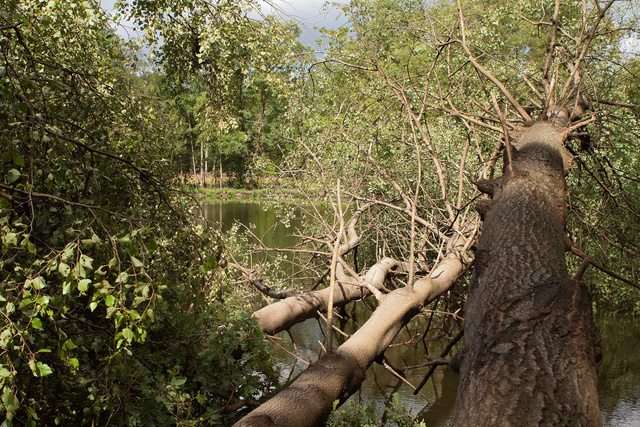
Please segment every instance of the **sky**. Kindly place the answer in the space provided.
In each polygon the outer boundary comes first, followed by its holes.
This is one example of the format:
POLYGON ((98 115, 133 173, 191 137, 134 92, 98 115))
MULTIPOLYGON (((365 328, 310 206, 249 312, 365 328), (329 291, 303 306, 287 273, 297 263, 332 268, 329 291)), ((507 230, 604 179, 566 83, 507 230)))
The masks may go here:
MULTIPOLYGON (((310 45, 317 49, 316 39, 320 37, 320 33, 313 27, 319 27, 336 28, 345 25, 346 21, 340 14, 339 10, 333 6, 326 6, 327 2, 324 0, 270 0, 269 3, 276 6, 275 10, 265 3, 262 12, 266 14, 271 13, 280 17, 285 20, 293 20, 297 21, 302 31, 300 38, 301 42, 306 45, 310 45)), ((124 38, 136 37, 140 36, 131 23, 125 23, 115 31, 124 38)), ((112 11, 116 0, 99 0, 103 8, 108 12, 112 11)), ((333 0, 332 3, 340 3, 344 4, 349 2, 349 0, 333 0)))

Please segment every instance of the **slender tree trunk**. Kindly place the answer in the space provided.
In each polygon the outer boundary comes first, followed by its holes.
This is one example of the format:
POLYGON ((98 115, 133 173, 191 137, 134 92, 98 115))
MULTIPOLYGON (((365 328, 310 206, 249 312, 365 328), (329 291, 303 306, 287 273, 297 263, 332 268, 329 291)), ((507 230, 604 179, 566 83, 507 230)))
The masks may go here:
POLYGON ((194 145, 192 140, 190 140, 191 151, 192 169, 193 174, 194 184, 198 182, 198 178, 197 174, 195 158, 194 145))
MULTIPOLYGON (((206 180, 208 172, 208 149, 209 148, 205 149, 204 162, 204 175, 203 180, 205 184, 205 186, 207 185, 207 181, 206 180)), ((211 185, 211 184, 212 183, 208 184, 211 185)))
POLYGON ((460 382, 452 426, 490 426, 561 425, 599 426, 601 422, 598 402, 596 369, 597 335, 593 322, 590 296, 584 284, 569 277, 565 260, 565 175, 571 162, 562 145, 564 127, 556 127, 549 123, 538 123, 525 131, 513 146, 512 173, 505 166, 505 175, 495 180, 479 182, 477 187, 494 198, 479 203, 477 207, 484 219, 483 230, 475 257, 474 276, 470 285, 466 313, 460 382))
POLYGON ((200 186, 203 187, 204 185, 205 170, 204 165, 204 160, 205 144, 204 140, 201 141, 200 154, 200 186))
POLYGON ((222 161, 222 157, 220 154, 219 159, 219 171, 220 179, 219 186, 221 190, 223 186, 223 174, 222 161))
POLYGON ((189 140, 191 151, 192 173, 193 171, 194 184, 196 184, 198 180, 197 175, 195 157, 194 144, 192 130, 193 126, 190 117, 189 113, 187 117, 188 118, 189 130, 190 128, 189 136, 189 140))

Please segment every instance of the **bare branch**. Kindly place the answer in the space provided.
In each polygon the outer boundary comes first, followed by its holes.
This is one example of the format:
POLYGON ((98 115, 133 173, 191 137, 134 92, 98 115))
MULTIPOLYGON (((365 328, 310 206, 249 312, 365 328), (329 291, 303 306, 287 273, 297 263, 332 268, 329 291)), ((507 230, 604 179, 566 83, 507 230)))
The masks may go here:
POLYGON ((255 270, 249 270, 234 262, 230 262, 228 265, 231 267, 236 269, 241 272, 246 279, 257 289, 264 294, 272 298, 277 299, 283 299, 291 297, 298 295, 297 293, 289 290, 287 291, 277 291, 268 286, 263 283, 263 280, 255 275, 255 270))
POLYGON ((570 249, 571 252, 588 262, 595 267, 610 276, 614 278, 630 285, 636 288, 636 289, 640 289, 640 284, 634 282, 630 280, 625 278, 609 269, 605 267, 601 264, 591 258, 574 246, 573 245, 570 249))
POLYGON ((462 36, 461 43, 463 48, 466 53, 469 60, 473 65, 476 70, 477 70, 486 77, 497 87, 516 110, 522 119, 526 122, 532 120, 529 115, 502 83, 479 63, 468 48, 466 41, 464 18, 460 1, 458 0, 458 6, 461 35, 462 36))

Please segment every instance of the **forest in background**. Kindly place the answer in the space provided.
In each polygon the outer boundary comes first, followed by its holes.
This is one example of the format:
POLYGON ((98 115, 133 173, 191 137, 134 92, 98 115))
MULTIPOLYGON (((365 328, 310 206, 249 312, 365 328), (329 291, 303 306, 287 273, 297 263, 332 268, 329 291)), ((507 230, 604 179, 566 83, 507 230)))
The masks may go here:
MULTIPOLYGON (((461 33, 459 4, 450 2, 355 0, 341 8, 350 25, 326 32, 323 58, 298 42, 298 24, 271 16, 255 17, 260 5, 252 1, 169 0, 118 2, 119 13, 136 22, 146 38, 124 41, 113 30, 113 18, 95 1, 7 0, 0 7, 0 132, 1 138, 0 225, 2 229, 0 365, 1 403, 7 424, 187 425, 230 424, 280 389, 264 332, 245 297, 259 289, 275 299, 329 285, 332 277, 363 275, 385 258, 407 265, 381 287, 401 287, 431 273, 441 260, 452 231, 465 236, 464 260, 470 264, 481 221, 473 206, 481 197, 474 183, 500 172, 503 128, 520 123, 510 117, 516 104, 533 117, 546 103, 539 82, 547 79, 559 94, 565 81, 578 82, 590 111, 566 145, 575 158, 569 184, 567 231, 573 246, 566 259, 572 273, 592 264, 581 276, 594 296, 594 309, 601 313, 640 312, 637 273, 640 261, 640 192, 638 10, 637 2, 570 2, 554 17, 554 2, 509 2, 497 0, 461 2, 466 31, 461 33), (308 201, 325 203, 329 212, 310 210, 302 246, 290 250, 287 257, 258 262, 204 220, 185 177, 200 182, 205 164, 214 176, 222 171, 229 184, 241 187, 271 185, 308 195, 308 201), (561 21, 555 53, 549 56, 549 26, 561 21), (295 284, 273 268, 294 263, 295 284), (479 69, 486 70, 507 88, 497 92, 479 69), (579 74, 567 65, 579 63, 579 74), (345 225, 343 211, 352 215, 345 225)), ((462 308, 471 269, 461 275, 449 298, 462 308)))

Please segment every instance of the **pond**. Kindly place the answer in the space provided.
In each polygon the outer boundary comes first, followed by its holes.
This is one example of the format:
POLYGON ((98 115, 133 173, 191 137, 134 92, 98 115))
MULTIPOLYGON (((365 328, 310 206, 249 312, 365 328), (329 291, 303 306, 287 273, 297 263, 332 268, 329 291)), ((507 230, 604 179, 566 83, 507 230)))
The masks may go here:
MULTIPOLYGON (((595 319, 602 335, 603 359, 598 366, 600 403, 604 426, 619 427, 635 427, 640 425, 640 322, 628 317, 609 317, 602 314, 595 319)), ((429 426, 447 426, 455 400, 459 376, 449 368, 438 368, 421 391, 421 395, 414 395, 413 390, 382 365, 374 363, 367 373, 367 377, 360 391, 350 398, 367 404, 375 402, 380 410, 391 400, 393 393, 399 393, 404 404, 429 426)), ((239 223, 252 228, 254 233, 262 238, 265 244, 272 247, 288 247, 299 241, 292 235, 304 219, 300 209, 292 207, 288 226, 276 225, 277 217, 275 212, 263 204, 228 201, 204 204, 204 209, 208 219, 220 224, 223 231, 229 230, 234 224, 239 223)), ((323 341, 323 325, 313 318, 291 328, 291 334, 283 333, 278 334, 279 343, 274 344, 274 356, 284 382, 293 378, 307 365, 289 354, 293 346, 290 338, 293 338, 299 359, 315 361, 319 354, 319 341, 323 341)), ((424 362, 425 351, 422 345, 394 345, 385 352, 385 357, 391 367, 411 366, 424 362)), ((420 317, 411 322, 396 339, 393 343, 405 343, 422 334, 427 317, 420 317)), ((438 355, 444 342, 438 335, 451 334, 452 330, 444 331, 435 329, 427 335, 428 349, 432 355, 438 355)), ((409 371, 406 378, 413 385, 420 383, 428 368, 409 371)), ((347 310, 359 324, 365 321, 368 311, 364 308, 353 309, 348 305, 347 310)), ((347 333, 353 332, 353 321, 341 327, 347 333)))

